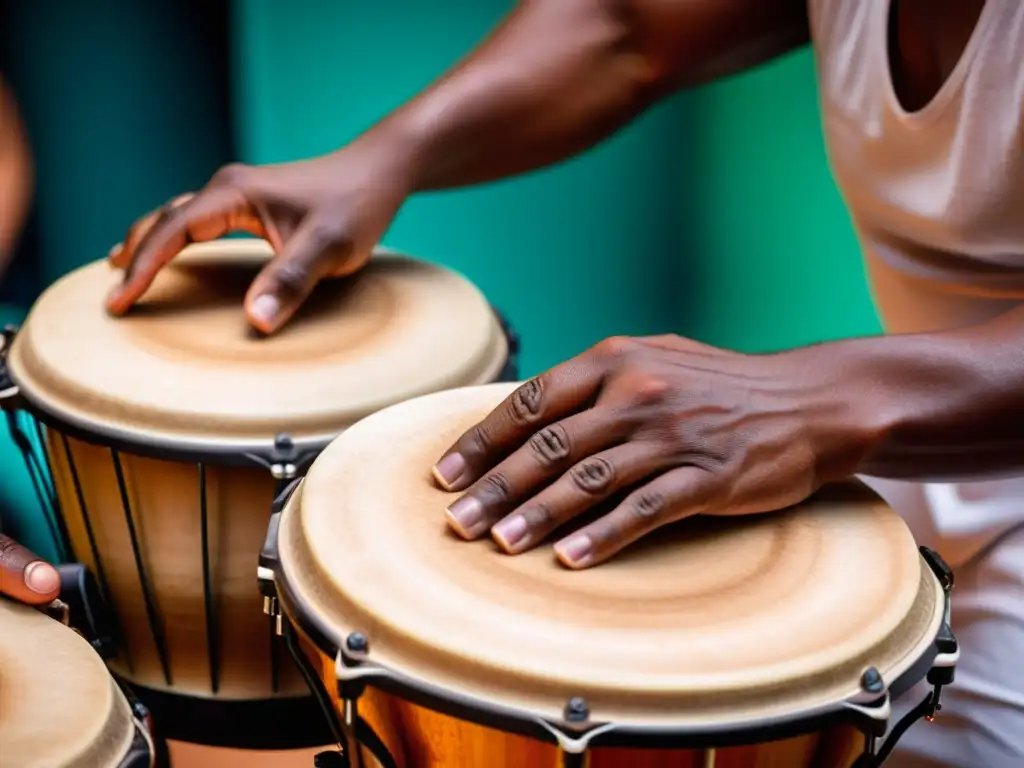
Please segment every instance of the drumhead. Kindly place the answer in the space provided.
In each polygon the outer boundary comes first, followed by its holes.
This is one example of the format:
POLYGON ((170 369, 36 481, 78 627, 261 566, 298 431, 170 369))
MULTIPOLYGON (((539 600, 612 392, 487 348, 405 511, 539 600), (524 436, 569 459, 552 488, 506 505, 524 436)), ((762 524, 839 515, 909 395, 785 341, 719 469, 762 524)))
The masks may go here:
POLYGON ((226 446, 264 443, 283 430, 297 440, 327 440, 369 412, 423 393, 496 380, 509 354, 500 323, 481 293, 465 278, 447 269, 382 250, 359 275, 323 282, 296 316, 277 333, 265 338, 249 327, 240 306, 249 283, 273 252, 264 240, 230 239, 189 246, 158 278, 139 304, 123 318, 109 317, 101 303, 121 274, 104 262, 92 263, 65 276, 41 295, 13 343, 8 362, 13 377, 27 399, 46 414, 96 434, 175 445, 226 446))
POLYGON ((282 515, 279 534, 281 578, 298 623, 319 628, 339 649, 349 631, 360 631, 369 638, 369 659, 419 686, 494 707, 558 720, 569 697, 582 696, 590 703, 591 721, 666 729, 762 722, 835 705, 858 694, 862 672, 874 665, 889 685, 929 653, 943 618, 943 592, 900 516, 859 484, 781 513, 735 518, 700 518, 681 522, 647 538, 600 567, 576 572, 560 567, 549 543, 521 556, 502 555, 490 540, 467 543, 448 531, 443 510, 456 497, 439 489, 431 478, 431 464, 464 431, 499 403, 515 385, 496 384, 434 394, 386 409, 355 425, 322 453, 282 515))
POLYGON ((101 658, 78 633, 34 609, 0 597, 0 768, 31 768, 38 766, 69 768, 99 768, 120 765, 135 737, 135 727, 128 703, 107 671, 101 658))

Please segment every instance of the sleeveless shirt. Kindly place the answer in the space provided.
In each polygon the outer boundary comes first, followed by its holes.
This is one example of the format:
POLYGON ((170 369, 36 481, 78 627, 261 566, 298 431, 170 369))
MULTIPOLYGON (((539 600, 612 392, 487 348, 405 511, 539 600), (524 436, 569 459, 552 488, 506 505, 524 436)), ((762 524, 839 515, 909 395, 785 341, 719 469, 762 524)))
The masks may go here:
MULTIPOLYGON (((824 133, 830 164, 862 247, 872 296, 886 330, 893 333, 925 332, 960 327, 993 318, 1024 301, 1024 0, 987 0, 955 68, 929 103, 913 113, 902 108, 893 86, 888 54, 891 0, 808 0, 824 133)), ((907 731, 886 768, 1024 768, 1024 481, 1023 477, 975 483, 922 484, 865 478, 906 519, 917 540, 938 550, 957 571, 951 619, 962 648, 955 682, 944 694, 945 707, 933 723, 921 721, 907 731)), ((925 689, 919 686, 899 703, 901 713, 921 699, 925 689)))

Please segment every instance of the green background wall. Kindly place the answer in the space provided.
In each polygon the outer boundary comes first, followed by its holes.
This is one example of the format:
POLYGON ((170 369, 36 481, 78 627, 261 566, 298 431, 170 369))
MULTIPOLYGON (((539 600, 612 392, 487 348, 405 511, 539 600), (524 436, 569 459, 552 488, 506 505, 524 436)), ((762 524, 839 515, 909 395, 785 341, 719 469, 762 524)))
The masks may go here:
MULTIPOLYGON (((750 73, 676 98, 596 151, 556 169, 485 188, 420 198, 406 208, 387 237, 387 243, 465 271, 511 317, 524 336, 524 372, 533 373, 579 351, 604 336, 674 330, 729 347, 758 351, 877 331, 854 236, 828 168, 822 141, 811 50, 805 50, 750 73)), ((254 0, 236 6, 238 100, 235 111, 240 153, 250 162, 269 162, 317 154, 339 146, 435 78, 492 27, 513 4, 507 0, 447 0, 443 20, 436 4, 409 0, 390 0, 385 14, 374 0, 294 5, 254 0)))
MULTIPOLYGON (((496 306, 507 313, 524 338, 524 369, 530 373, 577 353, 613 333, 641 334, 656 332, 675 325, 683 233, 679 225, 685 195, 679 171, 686 159, 685 141, 679 141, 683 104, 668 103, 598 150, 553 170, 482 188, 424 196, 408 204, 385 239, 386 244, 457 269, 475 281, 496 306)), ((479 41, 512 5, 508 0, 448 0, 442 5, 414 0, 388 0, 385 12, 378 0, 296 5, 259 0, 236 4, 238 102, 235 112, 239 151, 245 161, 263 163, 319 154, 340 146, 429 83, 479 41)))
MULTIPOLYGON (((804 51, 745 75, 674 98, 592 153, 554 169, 477 189, 424 196, 406 206, 385 243, 463 271, 513 320, 524 340, 523 373, 534 374, 609 335, 674 331, 737 350, 760 351, 878 331, 850 224, 828 170, 821 135, 811 52, 804 51)), ((226 24, 231 40, 233 99, 218 78, 217 52, 198 31, 204 3, 51 0, 45 3, 6 4, 0 30, 37 151, 40 178, 33 254, 37 285, 44 285, 75 266, 101 256, 138 214, 181 191, 195 188, 232 155, 255 164, 319 155, 342 144, 438 76, 479 40, 513 4, 508 0, 349 0, 345 2, 249 0, 234 3, 226 24)), ((20 459, 4 435, 0 440, 4 526, 50 556, 20 459)), ((35 296, 28 289, 0 312, 16 318, 35 296)))
MULTIPOLYGON (((4 74, 14 88, 32 143, 37 179, 32 226, 7 281, 13 281, 18 290, 0 305, 1 322, 18 322, 41 288, 78 266, 104 256, 136 217, 183 190, 197 188, 231 155, 225 66, 217 67, 223 45, 209 45, 219 25, 226 33, 228 18, 216 19, 216 7, 201 0, 97 0, 0 3, 0 51, 3 55, 4 74)), ((54 554, 48 533, 39 523, 38 506, 19 452, 8 437, 6 426, 0 426, 0 508, 2 527, 47 558, 54 554)))

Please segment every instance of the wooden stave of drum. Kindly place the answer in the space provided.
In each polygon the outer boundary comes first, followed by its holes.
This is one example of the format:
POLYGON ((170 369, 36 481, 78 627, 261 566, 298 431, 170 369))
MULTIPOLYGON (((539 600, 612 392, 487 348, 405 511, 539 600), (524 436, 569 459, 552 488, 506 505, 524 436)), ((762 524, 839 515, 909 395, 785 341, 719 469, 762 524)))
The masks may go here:
MULTIPOLYGON (((274 627, 285 638, 290 653, 306 674, 304 682, 314 690, 314 699, 286 700, 284 706, 265 715, 267 724, 281 725, 281 715, 287 710, 299 715, 295 721, 307 721, 313 711, 324 716, 304 741, 309 744, 324 744, 324 734, 351 742, 351 735, 333 729, 340 697, 325 693, 333 685, 350 692, 350 701, 382 705, 380 695, 393 696, 424 713, 436 712, 445 717, 477 724, 517 737, 507 744, 510 755, 528 755, 553 765, 557 754, 564 765, 579 764, 589 754, 614 755, 616 749, 652 747, 669 750, 700 750, 703 759, 730 744, 755 744, 769 736, 780 738, 787 733, 799 734, 828 723, 860 718, 860 723, 836 725, 875 749, 881 714, 843 701, 818 720, 797 718, 791 723, 772 722, 725 737, 718 733, 627 727, 615 727, 615 723, 588 723, 589 730, 583 735, 570 713, 563 721, 544 720, 529 712, 504 711, 489 701, 460 701, 441 691, 430 691, 396 671, 368 666, 357 637, 352 639, 356 647, 346 652, 345 642, 303 615, 301 601, 291 594, 276 557, 276 529, 284 504, 300 480, 304 463, 315 460, 321 446, 304 446, 307 451, 297 452, 293 442, 281 438, 259 458, 273 487, 270 525, 257 576, 274 627), (355 681, 339 681, 339 672, 349 667, 335 665, 335 658, 346 659, 359 674, 349 672, 355 681), (324 711, 325 694, 331 701, 329 718, 324 711)), ((946 615, 936 640, 934 658, 922 658, 908 674, 890 685, 887 694, 898 693, 900 688, 931 672, 940 686, 951 679, 956 659, 955 642, 948 624, 948 590, 947 586, 946 615)), ((26 408, 51 430, 51 446, 68 440, 95 441, 95 435, 69 424, 24 400, 11 399, 11 390, 0 395, 8 407, 26 408)), ((388 765, 387 748, 363 720, 362 746, 375 741, 381 764, 388 765)), ((940 561, 932 552, 922 549, 922 558, 938 579, 947 577, 940 561)), ((267 731, 257 724, 261 717, 251 711, 238 715, 248 732, 267 731)), ((183 717, 183 712, 172 705, 159 707, 158 719, 170 723, 183 717)), ((140 456, 168 455, 144 444, 126 445, 140 456)), ((854 749, 832 759, 830 766, 847 765, 858 758, 854 749)), ((272 748, 281 744, 250 739, 244 746, 272 748)), ((202 456, 232 464, 237 455, 202 456)), ((195 450, 177 453, 178 458, 196 459, 195 450)), ((100 443, 106 450, 116 447, 108 438, 100 443)), ((204 742, 217 742, 218 734, 206 734, 204 742)), ((679 759, 696 760, 696 752, 679 759)), ((514 361, 514 348, 510 345, 510 361, 514 361)), ((720 752, 724 761, 729 759, 727 752, 720 752)))
MULTIPOLYGON (((330 737, 304 684, 294 671, 289 657, 277 650, 273 633, 268 627, 257 641, 245 632, 259 618, 259 592, 252 588, 252 569, 274 497, 291 478, 298 476, 338 431, 311 433, 307 425, 300 435, 271 434, 224 442, 196 441, 109 426, 75 414, 70 417, 35 392, 34 381, 25 387, 23 358, 10 367, 10 355, 17 355, 18 329, 7 328, 0 347, 0 402, 17 443, 45 466, 56 487, 36 489, 62 550, 75 553, 98 578, 99 596, 87 611, 100 617, 106 607, 112 636, 89 638, 108 662, 116 679, 131 687, 148 707, 165 737, 209 746, 254 749, 288 749, 322 745, 330 737), (227 509, 261 509, 257 523, 245 527, 245 541, 227 547, 237 558, 233 574, 237 601, 249 601, 254 610, 236 614, 233 621, 210 621, 210 585, 203 585, 207 627, 241 625, 234 638, 220 637, 221 657, 230 663, 234 654, 234 696, 218 698, 213 648, 190 650, 206 650, 213 696, 176 691, 167 660, 166 616, 154 615, 158 584, 148 577, 135 528, 139 528, 131 480, 134 465, 146 466, 148 505, 157 509, 148 519, 172 518, 174 493, 184 480, 200 490, 196 513, 184 517, 202 519, 202 558, 193 551, 186 555, 208 583, 207 513, 214 518, 207 492, 221 474, 241 497, 227 509), (113 548, 108 541, 102 556, 119 555, 138 573, 138 584, 119 583, 135 588, 136 615, 128 623, 117 613, 126 602, 116 586, 104 567, 88 510, 105 506, 124 511, 119 540, 113 548), (154 686, 134 675, 127 648, 139 646, 148 632, 152 647, 148 667, 164 678, 154 686), (269 695, 244 689, 248 685, 259 689, 251 668, 273 666, 269 695), (110 476, 101 486, 107 497, 98 504, 82 486, 102 472, 110 476), (152 489, 155 465, 172 468, 172 475, 152 489), (31 418, 30 430, 18 427, 17 415, 31 418), (126 641, 125 624, 135 634, 134 643, 126 641), (263 652, 253 665, 253 645, 263 652)), ((441 276, 441 290, 470 303, 478 321, 485 315, 501 337, 472 370, 487 380, 514 380, 517 375, 518 341, 507 320, 481 297, 474 297, 475 287, 459 275, 382 247, 376 257, 408 281, 417 279, 418 270, 441 276)), ((230 266, 238 251, 246 264, 271 258, 269 247, 261 241, 238 240, 190 246, 178 260, 204 262, 224 256, 230 266)), ((82 594, 75 594, 73 603, 89 602, 82 594)), ((76 271, 98 270, 100 262, 76 271)), ((459 306, 445 312, 457 319, 459 306)), ((64 283, 77 279, 74 272, 63 279, 64 283)), ((30 324, 39 301, 25 324, 30 324)))

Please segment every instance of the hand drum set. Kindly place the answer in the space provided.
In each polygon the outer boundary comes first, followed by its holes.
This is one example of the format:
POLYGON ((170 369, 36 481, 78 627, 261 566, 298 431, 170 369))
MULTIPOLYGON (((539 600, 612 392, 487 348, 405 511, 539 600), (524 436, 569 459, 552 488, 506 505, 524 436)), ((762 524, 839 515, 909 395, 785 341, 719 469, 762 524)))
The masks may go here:
POLYGON ((231 239, 186 248, 127 318, 108 318, 98 300, 119 276, 102 262, 64 276, 41 296, 22 327, 4 335, 0 401, 64 560, 62 600, 67 623, 7 601, 0 604, 0 766, 141 766, 169 762, 164 740, 249 750, 321 749, 316 764, 369 768, 484 768, 519 767, 867 768, 880 765, 906 727, 938 710, 941 688, 951 682, 959 651, 948 620, 951 573, 935 552, 917 546, 901 518, 859 483, 828 489, 796 509, 744 519, 695 519, 667 528, 597 569, 568 572, 545 547, 516 557, 500 556, 489 541, 466 543, 447 532, 443 510, 452 499, 432 482, 430 465, 455 438, 514 390, 517 346, 512 330, 472 283, 450 270, 384 250, 357 276, 325 283, 283 331, 264 339, 248 328, 238 306, 244 289, 271 252, 264 241, 231 239), (892 700, 927 679, 930 692, 905 718, 893 724, 892 700))

